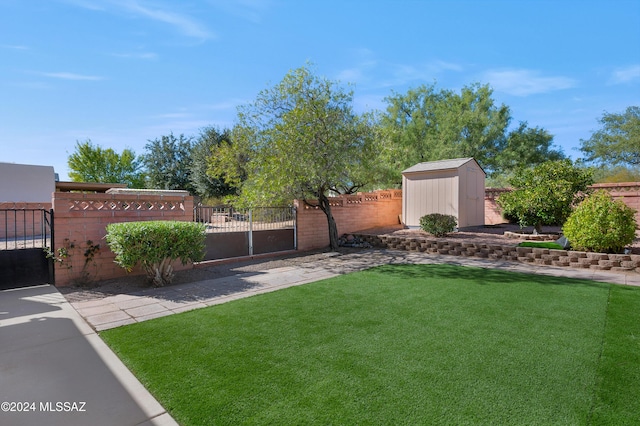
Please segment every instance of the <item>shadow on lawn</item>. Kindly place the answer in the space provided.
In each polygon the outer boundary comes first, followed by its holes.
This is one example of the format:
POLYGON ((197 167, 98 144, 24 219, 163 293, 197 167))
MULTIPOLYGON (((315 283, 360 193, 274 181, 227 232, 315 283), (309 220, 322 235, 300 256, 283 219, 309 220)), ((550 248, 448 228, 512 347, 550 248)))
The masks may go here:
POLYGON ((486 268, 440 264, 422 264, 418 265, 402 264, 389 264, 371 268, 370 271, 396 277, 402 279, 452 279, 473 281, 481 285, 490 283, 534 283, 544 285, 580 285, 594 287, 600 287, 607 284, 581 279, 524 273, 512 271, 504 271, 491 268, 486 268))

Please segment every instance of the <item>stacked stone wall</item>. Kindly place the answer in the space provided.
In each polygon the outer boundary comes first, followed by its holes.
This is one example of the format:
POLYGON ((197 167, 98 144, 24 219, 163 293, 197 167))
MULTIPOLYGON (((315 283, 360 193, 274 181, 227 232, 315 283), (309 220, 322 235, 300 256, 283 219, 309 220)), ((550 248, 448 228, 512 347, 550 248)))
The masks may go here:
POLYGON ((502 261, 521 262, 539 265, 622 272, 640 272, 640 255, 613 254, 597 253, 525 247, 518 247, 514 245, 505 245, 465 242, 425 237, 410 237, 383 235, 353 234, 375 247, 390 249, 421 252, 432 254, 474 257, 502 261))

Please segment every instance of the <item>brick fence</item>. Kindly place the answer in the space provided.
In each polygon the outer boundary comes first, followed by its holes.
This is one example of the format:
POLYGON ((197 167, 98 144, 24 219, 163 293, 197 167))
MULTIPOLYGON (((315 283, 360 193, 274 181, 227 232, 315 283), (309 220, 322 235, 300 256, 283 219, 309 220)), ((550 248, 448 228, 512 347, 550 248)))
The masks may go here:
MULTIPOLYGON (((591 185, 589 188, 595 190, 606 190, 616 199, 620 199, 628 206, 636 210, 636 222, 640 224, 640 182, 626 182, 624 183, 604 183, 591 185)), ((496 224, 505 222, 502 216, 501 208, 498 205, 496 200, 502 193, 510 191, 510 189, 504 188, 486 188, 485 193, 485 224, 496 224)))
MULTIPOLYGON (((66 257, 62 257, 63 262, 55 262, 55 282, 57 286, 69 285, 77 282, 107 279, 124 276, 128 272, 114 263, 115 255, 109 248, 105 241, 106 227, 109 223, 155 220, 193 221, 194 200, 191 196, 139 194, 71 193, 55 192, 53 196, 52 203, 54 214, 55 249, 66 248, 70 254, 66 257), (96 246, 100 246, 96 252, 91 253, 96 246)), ((131 274, 139 275, 144 273, 138 266, 131 274)), ((184 268, 178 260, 173 266, 178 270, 184 268)))
MULTIPOLYGON (((337 226, 339 236, 370 228, 387 226, 399 224, 402 211, 402 190, 386 190, 367 193, 359 193, 355 195, 344 195, 331 198, 331 210, 337 226)), ((297 210, 297 246, 299 250, 306 250, 327 247, 329 243, 327 217, 319 208, 310 206, 297 199, 294 203, 297 210)))

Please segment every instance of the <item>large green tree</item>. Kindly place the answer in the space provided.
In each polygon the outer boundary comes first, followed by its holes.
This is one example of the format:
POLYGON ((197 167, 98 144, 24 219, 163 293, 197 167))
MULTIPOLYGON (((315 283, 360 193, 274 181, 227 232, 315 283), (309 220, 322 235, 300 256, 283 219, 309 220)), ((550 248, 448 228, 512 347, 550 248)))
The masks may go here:
POLYGON ((552 148, 552 136, 539 127, 531 128, 523 121, 516 129, 507 134, 507 129, 511 120, 509 108, 505 104, 497 105, 492 96, 493 92, 489 85, 476 84, 461 88, 460 94, 450 90, 437 90, 435 84, 421 86, 404 94, 394 94, 384 100, 388 105, 380 120, 384 135, 381 160, 387 167, 387 179, 399 183, 401 170, 420 162, 454 158, 474 157, 491 176, 502 172, 539 163, 543 161, 563 158, 562 152, 552 148))
POLYGON ((224 178, 214 176, 207 173, 211 159, 221 144, 229 144, 231 140, 231 132, 227 129, 221 130, 215 127, 207 127, 201 131, 200 135, 192 147, 191 156, 192 160, 191 167, 191 182, 198 195, 204 198, 219 198, 236 193, 236 188, 225 181, 224 178))
POLYGON ((197 192, 192 182, 191 175, 191 171, 192 157, 191 156, 193 141, 191 137, 185 137, 182 133, 176 138, 172 132, 168 135, 165 135, 148 142, 145 146, 145 153, 143 157, 143 161, 147 171, 148 181, 147 183, 149 188, 172 190, 186 190, 194 196, 197 192))
POLYGON ((355 114, 352 107, 352 92, 344 89, 334 82, 314 75, 308 67, 302 67, 288 73, 280 83, 259 93, 254 102, 239 108, 238 125, 234 128, 233 145, 226 145, 227 150, 232 149, 230 158, 242 159, 242 165, 230 164, 225 173, 231 178, 245 172, 246 176, 241 188, 241 196, 246 202, 256 205, 278 201, 289 201, 296 198, 319 207, 327 217, 330 245, 334 249, 338 244, 337 227, 331 211, 330 196, 332 192, 352 191, 366 184, 374 162, 374 127, 369 117, 355 114))
POLYGON ((555 161, 548 161, 526 169, 519 169, 510 180, 510 184, 514 189, 499 196, 497 201, 506 216, 515 217, 522 227, 533 226, 536 232, 540 234, 543 225, 561 225, 570 215, 575 204, 579 203, 593 181, 591 170, 576 165, 569 159, 555 161))
POLYGON ((520 122, 518 127, 509 132, 503 142, 498 143, 498 152, 495 158, 495 169, 490 175, 487 181, 487 185, 495 187, 501 187, 508 186, 509 181, 519 169, 530 167, 549 161, 558 161, 566 158, 562 150, 554 148, 553 143, 553 137, 549 132, 542 128, 538 127, 531 128, 526 121, 520 122))
POLYGON ((640 106, 630 106, 622 113, 604 113, 599 122, 602 128, 592 133, 589 139, 581 141, 581 150, 585 155, 585 161, 607 166, 640 166, 640 106))
POLYGON ((126 184, 130 188, 145 188, 145 175, 142 169, 142 161, 131 149, 124 149, 120 155, 111 148, 105 149, 98 145, 94 145, 88 138, 85 142, 76 142, 75 151, 68 158, 69 176, 72 181, 79 182, 120 183, 126 184))

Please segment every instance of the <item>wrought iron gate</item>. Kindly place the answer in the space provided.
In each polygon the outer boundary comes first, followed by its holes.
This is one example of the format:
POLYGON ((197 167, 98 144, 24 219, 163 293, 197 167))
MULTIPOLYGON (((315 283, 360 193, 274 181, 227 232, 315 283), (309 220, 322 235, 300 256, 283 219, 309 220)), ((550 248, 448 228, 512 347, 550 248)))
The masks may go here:
POLYGON ((54 282, 54 275, 53 260, 46 256, 48 251, 53 251, 53 219, 53 210, 39 209, 0 209, 0 290, 54 282))
POLYGON ((230 207, 216 207, 197 205, 194 210, 194 217, 195 221, 206 224, 207 228, 205 260, 211 260, 278 252, 296 249, 296 213, 294 207, 262 207, 250 209, 237 209, 230 207))

